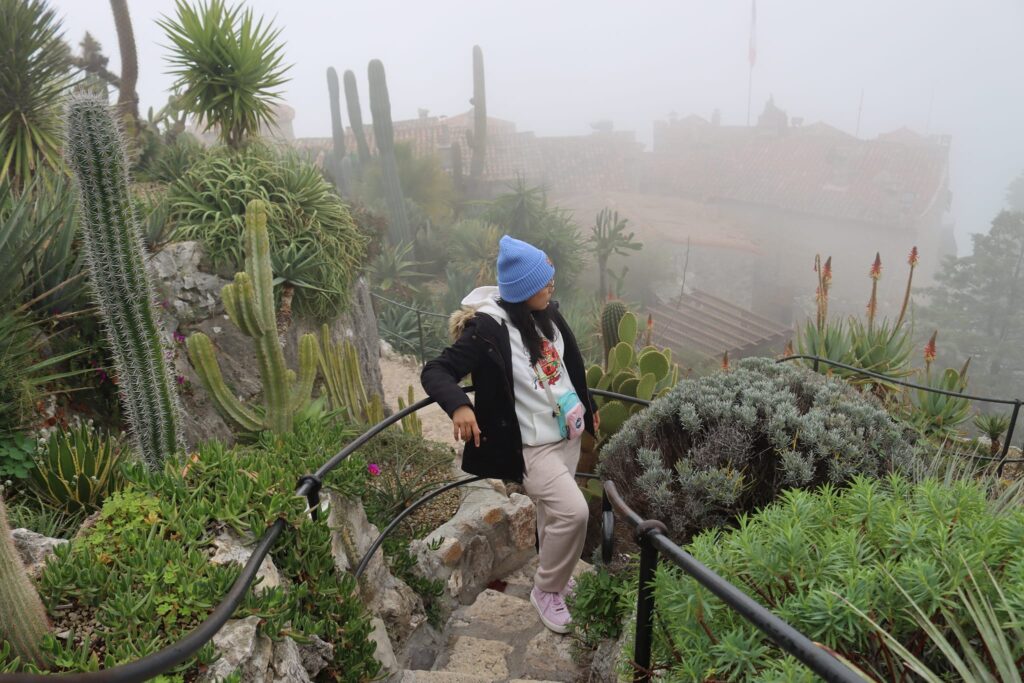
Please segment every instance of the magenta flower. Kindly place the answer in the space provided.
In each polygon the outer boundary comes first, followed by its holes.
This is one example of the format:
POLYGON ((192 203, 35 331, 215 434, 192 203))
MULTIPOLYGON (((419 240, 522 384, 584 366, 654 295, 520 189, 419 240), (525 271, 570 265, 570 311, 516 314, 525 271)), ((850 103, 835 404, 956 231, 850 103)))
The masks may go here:
POLYGON ((173 331, 173 338, 176 343, 180 344, 185 343, 186 339, 185 335, 178 330, 173 331))
POLYGON ((185 384, 186 378, 182 375, 176 375, 175 379, 178 385, 181 386, 185 384))
POLYGON ((380 468, 377 464, 371 463, 367 467, 369 473, 373 476, 379 476, 381 472, 380 468))

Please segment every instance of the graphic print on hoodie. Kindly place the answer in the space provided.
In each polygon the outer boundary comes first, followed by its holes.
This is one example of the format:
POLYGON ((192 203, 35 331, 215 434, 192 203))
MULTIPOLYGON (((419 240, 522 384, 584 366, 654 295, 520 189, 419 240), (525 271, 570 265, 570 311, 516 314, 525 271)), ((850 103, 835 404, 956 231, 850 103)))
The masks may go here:
POLYGON ((530 364, 529 352, 518 329, 513 326, 507 312, 497 303, 499 295, 497 286, 477 287, 462 300, 461 305, 492 316, 498 323, 505 322, 509 331, 512 362, 513 388, 516 404, 515 409, 521 432, 523 445, 530 446, 554 443, 562 440, 557 420, 552 411, 552 406, 539 379, 550 378, 550 387, 555 400, 574 390, 563 368, 564 340, 555 327, 555 339, 542 341, 542 356, 536 368, 530 364))

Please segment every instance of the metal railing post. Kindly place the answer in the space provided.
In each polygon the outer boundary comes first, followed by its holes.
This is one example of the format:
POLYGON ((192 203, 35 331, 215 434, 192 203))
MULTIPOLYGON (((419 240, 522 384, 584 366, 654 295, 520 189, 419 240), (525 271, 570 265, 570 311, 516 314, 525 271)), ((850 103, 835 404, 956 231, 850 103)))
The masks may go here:
POLYGON ((425 349, 421 310, 417 309, 416 311, 419 339, 420 359, 421 363, 425 363, 425 349))
POLYGON ((997 470, 997 477, 1002 477, 1003 470, 1008 454, 1016 423, 1017 422, 1021 406, 1021 402, 1018 398, 1015 402, 1003 446, 997 470))
POLYGON ((662 522, 655 520, 646 520, 636 527, 636 535, 641 547, 640 560, 635 642, 634 647, 634 665, 636 670, 633 679, 635 683, 643 682, 648 683, 651 679, 650 663, 653 634, 655 600, 654 589, 651 585, 657 565, 658 553, 649 535, 656 530, 664 533, 668 530, 662 522))

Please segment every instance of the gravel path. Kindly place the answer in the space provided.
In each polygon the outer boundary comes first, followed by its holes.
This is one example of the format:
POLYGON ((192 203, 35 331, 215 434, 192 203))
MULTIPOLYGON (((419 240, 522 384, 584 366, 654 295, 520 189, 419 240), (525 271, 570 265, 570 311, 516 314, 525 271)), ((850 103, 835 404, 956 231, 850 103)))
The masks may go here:
MULTIPOLYGON (((412 386, 415 400, 420 400, 426 396, 420 384, 420 365, 414 358, 397 356, 383 357, 379 360, 386 403, 394 410, 398 409, 397 400, 399 396, 406 400, 409 386, 412 386)), ((423 437, 451 447, 457 446, 452 434, 452 424, 450 419, 435 403, 418 411, 418 415, 423 424, 423 437)))

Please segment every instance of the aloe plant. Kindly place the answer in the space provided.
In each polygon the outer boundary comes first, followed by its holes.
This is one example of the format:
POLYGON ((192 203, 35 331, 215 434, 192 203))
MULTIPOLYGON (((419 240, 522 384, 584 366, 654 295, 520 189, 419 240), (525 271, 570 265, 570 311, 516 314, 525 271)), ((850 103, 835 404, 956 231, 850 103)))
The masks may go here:
MULTIPOLYGON (((924 433, 931 436, 944 437, 956 434, 959 426, 970 418, 970 403, 968 399, 931 392, 923 389, 915 389, 911 395, 911 421, 924 433)), ((925 371, 924 384, 929 387, 950 392, 962 392, 966 389, 968 381, 967 374, 970 358, 959 371, 949 368, 933 377, 929 369, 925 371)))
POLYGON ((130 199, 128 169, 124 142, 111 108, 94 94, 73 97, 68 109, 66 152, 79 184, 81 231, 91 287, 103 320, 119 381, 119 388, 133 439, 140 456, 152 467, 157 467, 167 458, 185 449, 180 427, 178 396, 164 351, 158 315, 153 308, 156 297, 146 265, 147 257, 138 222, 130 199))
POLYGON ((46 666, 40 647, 42 639, 50 630, 45 608, 36 590, 26 573, 19 554, 14 545, 2 496, 0 496, 0 641, 5 640, 9 643, 15 655, 40 667, 46 666))
POLYGON ((280 434, 292 431, 294 416, 309 403, 320 351, 314 334, 304 334, 299 341, 299 375, 287 367, 278 337, 273 292, 273 275, 271 265, 266 206, 262 200, 251 200, 246 210, 245 249, 245 272, 236 273, 233 284, 224 285, 221 294, 225 308, 231 320, 247 336, 253 338, 263 389, 263 408, 261 412, 244 405, 225 384, 210 339, 201 332, 192 333, 187 340, 188 355, 204 386, 210 394, 217 409, 226 417, 244 430, 252 432, 267 430, 280 434))
POLYGON ((973 424, 990 440, 990 454, 994 456, 1000 453, 1002 446, 1001 440, 1003 436, 1007 431, 1010 425, 1010 418, 1004 415, 992 414, 977 414, 973 420, 973 424))

